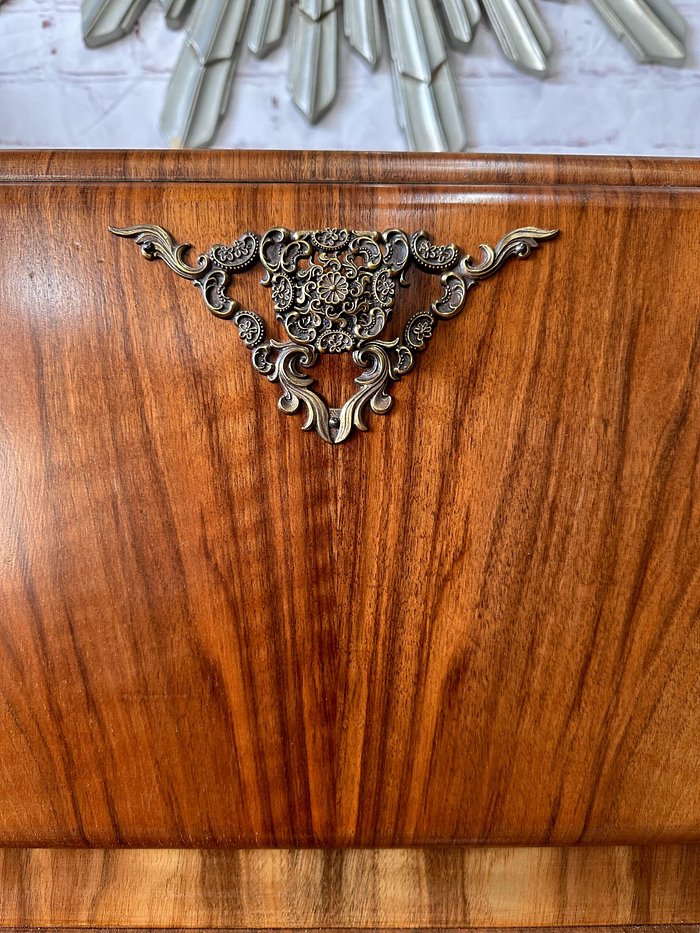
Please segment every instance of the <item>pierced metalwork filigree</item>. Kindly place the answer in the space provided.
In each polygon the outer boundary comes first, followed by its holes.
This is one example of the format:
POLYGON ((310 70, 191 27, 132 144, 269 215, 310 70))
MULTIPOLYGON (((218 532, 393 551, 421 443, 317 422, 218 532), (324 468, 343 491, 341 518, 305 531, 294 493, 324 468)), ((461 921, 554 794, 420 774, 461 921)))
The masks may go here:
POLYGON ((393 230, 384 234, 333 229, 292 233, 282 228, 268 230, 262 238, 260 256, 266 275, 261 284, 271 288, 276 316, 292 340, 301 345, 310 345, 320 352, 340 353, 358 349, 363 343, 376 337, 381 333, 392 314, 398 281, 411 255, 407 238, 401 231, 393 230))
POLYGON ((251 350, 254 369, 282 388, 279 406, 287 415, 305 409, 304 431, 314 429, 324 441, 336 444, 348 438, 354 429, 366 431, 365 410, 384 415, 392 406, 389 384, 398 381, 414 367, 416 354, 424 350, 439 320, 453 318, 462 310, 469 289, 501 268, 510 257, 526 258, 541 241, 555 237, 558 231, 527 227, 508 232, 495 246, 481 245, 483 259, 479 264, 453 244, 435 246, 423 230, 409 236, 400 230, 356 231, 343 228, 292 232, 284 228, 272 228, 261 236, 248 231, 230 245, 214 245, 191 266, 183 258, 191 246, 176 243, 164 229, 153 224, 110 229, 113 234, 135 239, 147 260, 162 259, 177 274, 195 284, 212 314, 233 320, 245 345, 251 350), (399 339, 383 340, 379 338, 393 313, 398 285, 407 286, 406 272, 410 266, 441 277, 442 293, 429 307, 410 316, 399 339), (312 387, 314 379, 305 371, 315 365, 321 354, 351 352, 361 374, 354 380, 358 388, 340 408, 330 408, 312 387), (259 261, 264 269, 263 285, 271 291, 276 318, 285 328, 289 341, 266 340, 265 325, 260 315, 244 309, 227 293, 233 275, 252 269, 259 261))

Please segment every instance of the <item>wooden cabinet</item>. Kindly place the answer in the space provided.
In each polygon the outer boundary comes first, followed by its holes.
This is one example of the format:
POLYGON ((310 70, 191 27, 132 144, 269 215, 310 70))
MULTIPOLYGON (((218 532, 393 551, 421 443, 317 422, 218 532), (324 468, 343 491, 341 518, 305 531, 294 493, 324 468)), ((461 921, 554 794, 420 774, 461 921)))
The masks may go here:
MULTIPOLYGON (((0 157, 2 222, 0 380, 0 845, 23 847, 390 847, 459 845, 683 844, 663 870, 695 891, 700 837, 700 299, 700 162, 669 160, 211 152, 207 153, 3 153, 0 157), (470 292, 461 315, 439 325, 413 370, 392 387, 393 410, 365 418, 370 429, 334 446, 277 409, 279 390, 256 371, 233 322, 209 314, 198 291, 107 228, 156 223, 198 251, 273 227, 421 230, 474 254, 516 227, 560 230, 525 262, 514 260, 470 292)), ((357 372, 350 354, 326 354, 311 373, 333 407, 352 393, 357 372)), ((441 294, 438 278, 413 270, 409 289, 399 291, 387 339, 441 294)), ((281 340, 269 292, 256 269, 236 276, 230 291, 281 340)), ((698 902, 665 912, 600 915, 594 922, 700 920, 698 902)), ((497 923, 588 922, 590 915, 502 913, 497 923)), ((0 922, 22 923, 22 914, 0 910, 0 922)), ((264 925, 257 914, 231 925, 264 925)), ((19 857, 5 853, 5 878, 19 857)))

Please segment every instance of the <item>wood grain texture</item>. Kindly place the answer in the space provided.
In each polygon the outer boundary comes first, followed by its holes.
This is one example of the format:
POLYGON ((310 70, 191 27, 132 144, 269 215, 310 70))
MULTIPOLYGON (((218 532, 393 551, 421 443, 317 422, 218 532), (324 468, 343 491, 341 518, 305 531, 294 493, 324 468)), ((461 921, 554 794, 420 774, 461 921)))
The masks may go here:
POLYGON ((623 924, 696 923, 700 918, 700 850, 695 847, 657 847, 507 848, 404 850, 283 851, 169 850, 5 850, 0 852, 0 925, 24 927, 132 928, 397 929, 623 924))
MULTIPOLYGON (((680 924, 621 924, 617 925, 595 924, 595 933, 700 933, 700 924, 690 923, 680 924)), ((535 930, 550 933, 591 933, 591 926, 560 926, 522 927, 518 926, 498 927, 420 927, 426 933, 439 930, 443 933, 452 933, 452 931, 468 929, 473 933, 481 933, 487 929, 490 933, 498 933, 502 930, 507 930, 511 933, 530 933, 535 930)), ((333 930, 342 929, 349 931, 362 930, 366 933, 372 933, 376 930, 382 930, 386 933, 396 933, 413 928, 401 927, 376 927, 306 927, 320 933, 329 933, 333 930)), ((299 928, 289 927, 254 927, 218 928, 244 930, 248 933, 256 933, 260 930, 280 933, 299 928)), ((87 927, 53 926, 41 926, 48 933, 53 930, 60 930, 64 933, 74 933, 87 927)), ((179 928, 167 927, 171 933, 177 933, 184 929, 201 933, 212 928, 193 928, 189 927, 179 928)), ((4 930, 16 932, 35 928, 30 926, 3 926, 4 930)), ((114 930, 114 927, 97 927, 90 926, 89 930, 99 933, 104 930, 114 930)), ((125 928, 120 927, 121 933, 131 933, 142 928, 137 927, 125 928)))
POLYGON ((263 182, 288 185, 341 183, 345 185, 430 184, 466 186, 503 185, 523 187, 546 185, 624 187, 699 188, 698 160, 678 158, 520 155, 444 154, 349 152, 276 152, 249 150, 211 150, 201 151, 135 150, 52 150, 44 151, 0 150, 0 184, 122 181, 210 183, 221 182, 242 184, 263 182))
MULTIPOLYGON (((0 844, 92 846, 379 846, 454 843, 540 844, 693 842, 700 839, 700 669, 700 320, 698 303, 699 165, 673 163, 491 160, 483 166, 488 182, 469 184, 474 159, 418 160, 423 184, 406 158, 357 157, 354 162, 374 184, 345 183, 339 157, 230 153, 114 156, 6 155, 0 207, 6 246, 0 258, 0 449, 4 484, 0 507, 0 844), (394 411, 371 419, 371 431, 333 449, 276 409, 277 391, 255 372, 232 324, 209 316, 194 289, 107 232, 107 224, 157 223, 201 249, 250 229, 346 224, 359 229, 426 228, 437 241, 455 241, 470 251, 525 223, 562 229, 561 237, 472 291, 463 316, 440 327, 414 372, 396 387, 394 411)), ((348 395, 353 363, 335 359, 316 367, 321 389, 333 401, 348 395)), ((396 326, 436 295, 437 282, 418 276, 399 301, 396 326)), ((271 320, 269 297, 252 272, 235 283, 238 300, 271 320)))

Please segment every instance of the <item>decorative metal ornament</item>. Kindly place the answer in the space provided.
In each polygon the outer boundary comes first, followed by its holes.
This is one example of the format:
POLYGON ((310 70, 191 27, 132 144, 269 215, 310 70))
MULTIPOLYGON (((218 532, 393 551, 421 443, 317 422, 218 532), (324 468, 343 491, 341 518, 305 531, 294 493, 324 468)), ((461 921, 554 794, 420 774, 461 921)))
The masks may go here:
POLYGON ((423 230, 409 236, 397 228, 382 233, 335 228, 296 232, 274 227, 261 236, 248 232, 230 245, 215 245, 192 266, 183 258, 190 245, 176 243, 163 228, 152 224, 122 228, 109 227, 115 235, 136 239, 146 260, 162 259, 177 274, 200 288, 206 305, 217 318, 232 318, 258 372, 282 387, 279 409, 290 415, 305 407, 304 430, 314 429, 325 442, 336 444, 346 440, 355 428, 365 431, 364 409, 368 406, 376 414, 386 414, 393 403, 388 388, 413 369, 416 353, 424 351, 438 320, 453 318, 462 310, 469 288, 493 274, 511 257, 527 258, 541 241, 553 238, 559 231, 525 227, 506 234, 494 248, 481 244, 483 259, 479 264, 454 245, 435 246, 423 230), (401 337, 386 341, 379 338, 392 315, 398 286, 409 286, 405 275, 412 264, 423 272, 441 276, 442 295, 426 309, 409 317, 401 337), (311 387, 315 380, 304 371, 314 365, 322 354, 351 352, 362 373, 354 380, 359 388, 340 408, 331 408, 311 387), (286 330, 288 341, 266 340, 265 325, 259 314, 243 309, 227 292, 233 275, 252 269, 259 261, 264 269, 263 286, 270 289, 276 317, 286 330))
MULTIPOLYGON (((534 0, 341 0, 329 0, 279 0, 160 0, 168 27, 180 27, 194 6, 186 38, 169 85, 161 119, 162 130, 172 147, 192 148, 209 145, 227 105, 237 60, 246 30, 249 50, 258 57, 266 55, 282 41, 290 18, 292 22, 288 85, 293 101, 311 122, 317 121, 333 103, 337 92, 340 22, 350 46, 374 69, 380 57, 382 40, 381 10, 387 26, 397 115, 411 148, 421 151, 461 151, 468 141, 461 103, 448 58, 448 44, 465 51, 483 14, 492 28, 504 57, 521 70, 539 77, 547 75, 553 40, 534 0)), ((639 62, 677 64, 685 60, 686 23, 667 0, 589 0, 611 31, 639 62)), ((132 29, 149 0, 81 0, 84 42, 92 48, 119 39, 132 29)))

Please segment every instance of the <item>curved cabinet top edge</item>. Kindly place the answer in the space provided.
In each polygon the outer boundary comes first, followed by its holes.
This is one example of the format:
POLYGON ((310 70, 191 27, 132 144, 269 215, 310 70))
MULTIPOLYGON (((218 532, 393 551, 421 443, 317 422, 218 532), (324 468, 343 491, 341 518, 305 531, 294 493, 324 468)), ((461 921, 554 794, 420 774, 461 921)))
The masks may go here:
POLYGON ((600 156, 489 154, 436 154, 294 151, 222 150, 189 151, 137 150, 7 150, 0 152, 0 183, 83 182, 253 183, 262 181, 283 184, 333 183, 366 185, 411 183, 450 186, 580 186, 700 188, 700 159, 600 156))

